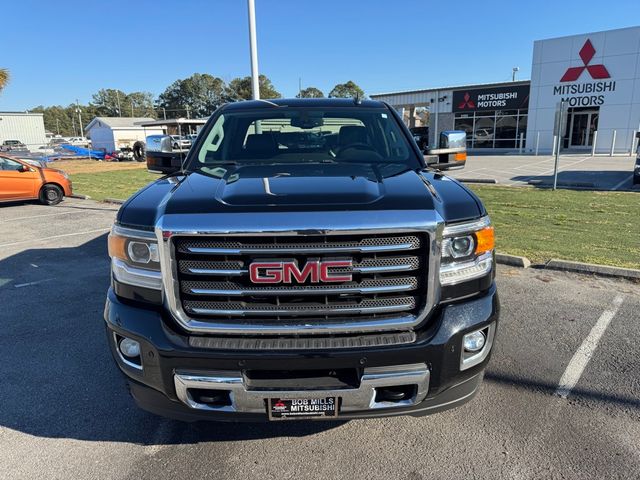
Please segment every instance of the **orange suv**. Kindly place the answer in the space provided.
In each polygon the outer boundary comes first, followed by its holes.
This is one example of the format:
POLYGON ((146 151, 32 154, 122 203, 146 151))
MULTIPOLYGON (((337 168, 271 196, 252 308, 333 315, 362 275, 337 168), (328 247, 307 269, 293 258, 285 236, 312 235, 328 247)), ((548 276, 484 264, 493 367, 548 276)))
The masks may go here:
POLYGON ((63 171, 42 166, 36 166, 16 158, 0 154, 0 202, 37 199, 42 203, 48 205, 54 205, 60 203, 64 197, 72 194, 72 184, 67 174, 63 171))

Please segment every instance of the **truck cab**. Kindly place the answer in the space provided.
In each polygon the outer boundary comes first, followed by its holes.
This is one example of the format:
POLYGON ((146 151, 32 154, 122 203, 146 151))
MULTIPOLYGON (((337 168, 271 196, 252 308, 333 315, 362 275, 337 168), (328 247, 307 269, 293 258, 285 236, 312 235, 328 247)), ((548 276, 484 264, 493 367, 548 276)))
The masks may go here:
MULTIPOLYGON (((157 138, 147 142, 148 166, 167 174, 132 196, 120 209, 108 241, 112 270, 104 317, 109 346, 137 404, 150 412, 182 420, 257 421, 291 419, 351 419, 405 414, 425 415, 463 404, 476 394, 494 343, 500 311, 495 281, 494 230, 482 202, 463 185, 430 166, 395 110, 382 102, 341 99, 280 99, 272 101, 248 101, 224 105, 213 114, 187 154, 172 157, 170 139, 157 138)), ((447 155, 447 144, 441 144, 438 155, 447 155)))

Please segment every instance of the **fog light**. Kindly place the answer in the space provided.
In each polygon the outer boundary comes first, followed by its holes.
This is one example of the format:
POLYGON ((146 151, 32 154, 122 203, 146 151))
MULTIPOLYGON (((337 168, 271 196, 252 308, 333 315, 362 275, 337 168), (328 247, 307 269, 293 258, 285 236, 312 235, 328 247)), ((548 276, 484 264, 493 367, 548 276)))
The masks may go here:
POLYGON ((485 335, 483 331, 477 331, 464 335, 463 340, 463 346, 465 351, 472 352, 476 352, 482 349, 486 343, 486 339, 485 335))
POLYGON ((128 358, 135 358, 140 356, 140 345, 137 341, 127 338, 123 338, 120 342, 119 349, 124 356, 128 358))

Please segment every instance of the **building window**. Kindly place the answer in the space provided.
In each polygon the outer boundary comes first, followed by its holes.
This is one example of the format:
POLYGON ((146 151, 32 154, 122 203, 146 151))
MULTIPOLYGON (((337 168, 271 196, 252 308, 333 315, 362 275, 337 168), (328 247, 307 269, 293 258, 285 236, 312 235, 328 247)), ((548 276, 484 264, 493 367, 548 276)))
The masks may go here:
POLYGON ((485 148, 512 149, 519 148, 520 134, 523 133, 523 142, 526 138, 527 110, 501 110, 496 111, 484 111, 469 113, 456 113, 454 117, 454 129, 467 132, 467 148, 485 148))
POLYGON ((467 135, 467 147, 470 148, 472 147, 474 116, 473 114, 461 113, 463 114, 456 114, 454 120, 454 130, 460 130, 465 131, 467 135))

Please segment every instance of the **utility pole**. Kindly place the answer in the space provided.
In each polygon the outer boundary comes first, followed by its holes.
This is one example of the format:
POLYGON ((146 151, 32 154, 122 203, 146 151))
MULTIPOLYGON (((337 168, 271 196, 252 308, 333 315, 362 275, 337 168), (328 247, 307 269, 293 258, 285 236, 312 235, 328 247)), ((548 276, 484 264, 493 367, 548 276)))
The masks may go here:
POLYGON ((59 120, 57 117, 56 119, 56 127, 57 133, 59 136, 60 132, 59 124, 59 120))
POLYGON ((301 97, 302 88, 301 83, 301 77, 299 77, 299 96, 301 97))
POLYGON ((133 100, 131 100, 131 116, 133 119, 134 115, 134 107, 133 100))
POLYGON ((166 111, 165 107, 162 107, 163 113, 163 117, 165 121, 167 117, 166 116, 166 111))
POLYGON ((119 92, 117 89, 116 92, 117 104, 118 110, 118 114, 120 118, 122 115, 122 113, 119 96, 119 92))
POLYGON ((256 100, 260 99, 259 84, 259 76, 257 50, 256 30, 255 13, 255 0, 248 0, 248 6, 249 31, 250 41, 250 45, 252 92, 252 98, 256 100))
POLYGON ((77 107, 76 111, 78 115, 79 123, 80 137, 84 137, 83 126, 82 128, 83 122, 82 124, 81 110, 80 108, 78 99, 76 99, 76 103, 77 107))
POLYGON ((190 112, 189 107, 187 104, 186 109, 187 119, 190 119, 190 112))
POLYGON ((519 67, 513 67, 512 70, 512 81, 515 82, 516 74, 519 70, 519 67))

